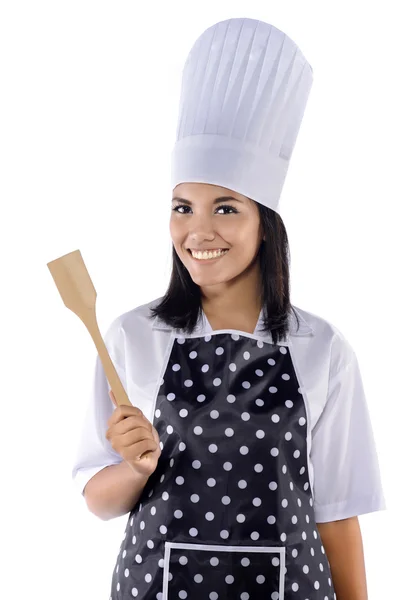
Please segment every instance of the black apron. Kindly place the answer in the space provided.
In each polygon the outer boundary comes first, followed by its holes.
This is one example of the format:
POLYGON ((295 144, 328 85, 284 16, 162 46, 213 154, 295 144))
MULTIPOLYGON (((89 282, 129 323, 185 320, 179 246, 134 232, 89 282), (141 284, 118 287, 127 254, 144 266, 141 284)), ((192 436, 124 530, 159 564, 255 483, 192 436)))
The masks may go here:
POLYGON ((162 443, 162 451, 156 471, 150 477, 139 501, 130 514, 112 578, 111 600, 252 600, 336 600, 329 563, 315 521, 307 464, 307 413, 288 347, 265 342, 242 334, 218 333, 199 337, 175 338, 156 402, 154 421, 162 443))

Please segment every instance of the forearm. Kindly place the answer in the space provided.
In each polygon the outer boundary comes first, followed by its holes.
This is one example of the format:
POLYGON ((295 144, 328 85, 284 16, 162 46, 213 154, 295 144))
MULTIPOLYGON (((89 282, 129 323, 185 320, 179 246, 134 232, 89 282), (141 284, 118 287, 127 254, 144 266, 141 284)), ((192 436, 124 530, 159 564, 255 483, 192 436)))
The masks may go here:
POLYGON ((368 600, 365 566, 362 538, 359 522, 357 516, 352 518, 326 523, 318 523, 317 525, 326 553, 331 568, 332 578, 337 600, 368 600))
POLYGON ((124 459, 121 463, 104 468, 88 481, 84 491, 84 496, 90 511, 101 519, 105 521, 118 517, 130 512, 137 503, 149 477, 140 476, 134 472, 124 459))

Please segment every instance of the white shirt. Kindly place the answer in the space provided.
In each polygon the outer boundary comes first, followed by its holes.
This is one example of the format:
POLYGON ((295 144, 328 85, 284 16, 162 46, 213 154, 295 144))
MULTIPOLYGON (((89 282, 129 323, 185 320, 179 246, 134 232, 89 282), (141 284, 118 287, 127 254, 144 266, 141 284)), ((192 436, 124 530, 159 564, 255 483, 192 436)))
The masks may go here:
MULTIPOLYGON (((288 346, 305 405, 307 417, 307 439, 308 469, 313 497, 316 522, 328 522, 386 509, 377 454, 372 427, 357 358, 350 344, 336 327, 320 317, 294 306, 300 322, 298 330, 296 318, 290 313, 290 326, 287 341, 281 343, 288 346)), ((108 351, 131 403, 141 409, 148 420, 153 423, 155 403, 175 338, 184 336, 180 330, 174 330, 159 319, 151 320, 149 309, 159 302, 159 298, 120 315, 112 322, 104 337, 108 351)), ((105 436, 109 419, 115 408, 109 396, 110 388, 100 360, 97 355, 91 392, 72 473, 75 484, 82 495, 87 482, 98 472, 109 465, 120 463, 123 459, 112 447, 105 436)), ((254 334, 234 330, 218 330, 218 332, 238 333, 268 343, 272 343, 271 333, 261 332, 262 310, 254 334)), ((215 333, 203 312, 191 337, 215 333)))

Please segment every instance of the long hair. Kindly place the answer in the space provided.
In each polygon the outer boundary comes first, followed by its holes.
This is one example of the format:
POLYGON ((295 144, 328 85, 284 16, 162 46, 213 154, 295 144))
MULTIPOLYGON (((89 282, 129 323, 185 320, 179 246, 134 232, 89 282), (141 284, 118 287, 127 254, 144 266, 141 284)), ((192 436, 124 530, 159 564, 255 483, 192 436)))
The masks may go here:
MULTIPOLYGON (((290 302, 290 253, 286 229, 280 215, 275 211, 256 202, 258 208, 263 231, 267 240, 261 242, 257 256, 261 272, 262 290, 263 320, 262 331, 270 331, 274 344, 285 338, 289 328, 289 314, 292 310, 299 326, 298 318, 290 302)), ((192 279, 189 272, 180 259, 172 244, 172 271, 167 291, 157 306, 151 309, 151 318, 159 317, 171 327, 181 329, 185 333, 190 335, 193 331, 202 310, 200 288, 192 279)))

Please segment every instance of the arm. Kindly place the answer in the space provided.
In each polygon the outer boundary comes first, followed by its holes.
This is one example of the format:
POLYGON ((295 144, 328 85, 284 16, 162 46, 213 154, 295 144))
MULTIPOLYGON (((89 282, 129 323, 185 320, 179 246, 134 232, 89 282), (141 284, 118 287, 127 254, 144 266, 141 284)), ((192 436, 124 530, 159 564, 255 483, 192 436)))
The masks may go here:
POLYGON ((337 600, 368 600, 366 577, 361 530, 359 525, 358 516, 345 519, 323 523, 317 523, 318 530, 330 564, 333 581, 333 586, 336 592, 337 600))
POLYGON ((135 473, 127 462, 123 460, 121 463, 104 468, 88 481, 84 489, 84 496, 89 510, 96 516, 105 521, 118 517, 130 512, 134 508, 138 501, 147 482, 148 478, 135 473))

